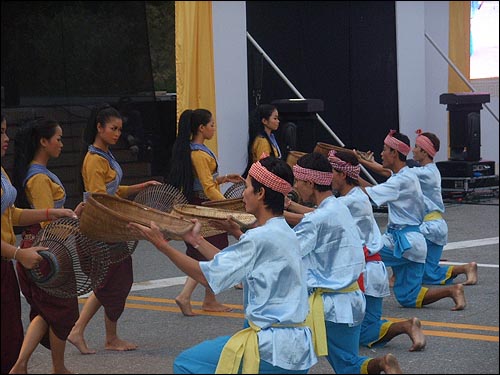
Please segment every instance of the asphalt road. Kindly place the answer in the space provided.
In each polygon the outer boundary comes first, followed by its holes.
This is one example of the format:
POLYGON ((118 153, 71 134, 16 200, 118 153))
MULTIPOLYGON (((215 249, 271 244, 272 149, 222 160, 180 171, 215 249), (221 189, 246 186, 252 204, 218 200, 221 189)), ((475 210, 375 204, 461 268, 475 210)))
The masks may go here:
MULTIPOLYGON (((467 305, 464 311, 449 311, 453 305, 452 299, 445 299, 419 309, 401 308, 392 295, 384 302, 384 316, 391 319, 405 319, 415 316, 421 319, 427 339, 427 348, 421 352, 407 352, 412 343, 406 335, 398 336, 383 348, 373 350, 361 347, 360 354, 374 357, 392 352, 398 359, 404 372, 418 374, 499 374, 499 215, 498 198, 471 204, 447 204, 446 215, 449 228, 449 243, 445 249, 442 261, 451 264, 460 264, 475 260, 479 265, 479 281, 477 285, 465 287, 467 305)), ((122 338, 135 342, 139 346, 138 350, 127 352, 114 352, 104 350, 104 321, 102 308, 87 327, 86 338, 89 346, 97 350, 97 355, 81 355, 75 347, 68 343, 66 353, 66 365, 72 372, 93 374, 104 373, 172 373, 172 362, 181 351, 207 339, 231 334, 242 328, 243 322, 242 305, 242 291, 234 289, 228 290, 218 295, 218 300, 233 307, 233 311, 228 313, 208 313, 200 310, 203 297, 203 288, 198 286, 193 296, 193 305, 199 317, 183 317, 174 301, 175 296, 180 292, 185 276, 163 255, 145 241, 141 241, 133 256, 135 284, 129 296, 126 308, 118 324, 118 332, 122 338)), ((51 373, 51 358, 48 350, 40 345, 35 351, 29 364, 29 373, 51 373)), ((335 373, 325 359, 321 359, 310 371, 311 374, 335 373)), ((376 213, 377 219, 382 230, 386 229, 387 213, 376 213)), ((29 307, 22 297, 24 327, 27 328, 29 307)), ((183 242, 172 242, 181 251, 185 250, 183 242)))

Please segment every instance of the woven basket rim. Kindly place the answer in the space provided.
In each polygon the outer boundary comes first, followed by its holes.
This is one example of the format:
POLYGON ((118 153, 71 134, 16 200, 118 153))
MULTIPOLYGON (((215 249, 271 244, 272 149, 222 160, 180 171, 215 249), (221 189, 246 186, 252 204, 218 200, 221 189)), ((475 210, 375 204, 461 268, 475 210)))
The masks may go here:
POLYGON ((241 226, 249 226, 254 224, 257 220, 255 216, 251 214, 244 212, 232 210, 223 209, 214 207, 210 207, 187 204, 178 204, 174 206, 174 211, 182 215, 194 216, 201 219, 206 221, 211 220, 226 220, 230 215, 241 226))
POLYGON ((298 155, 302 156, 308 153, 306 152, 294 150, 291 150, 287 153, 290 154, 298 156, 300 156, 298 155))
POLYGON ((324 148, 327 149, 331 150, 332 149, 336 151, 341 151, 350 153, 354 154, 354 151, 350 149, 344 147, 338 146, 323 142, 317 142, 316 147, 324 148))
POLYGON ((242 197, 238 197, 240 198, 231 198, 219 200, 211 201, 207 201, 201 202, 202 206, 219 208, 228 210, 232 210, 240 212, 246 213, 245 206, 245 204, 242 197))
POLYGON ((229 204, 235 203, 243 200, 242 196, 237 198, 232 198, 217 200, 209 201, 205 201, 200 204, 203 206, 212 206, 223 205, 224 203, 229 204))
MULTIPOLYGON (((141 224, 145 226, 150 227, 152 219, 160 228, 160 231, 179 236, 181 236, 189 231, 193 228, 194 224, 189 221, 172 214, 161 211, 145 205, 105 193, 91 193, 87 200, 87 204, 91 204, 98 208, 110 217, 127 224, 133 222, 141 224), (167 226, 165 223, 149 218, 141 217, 137 215, 132 215, 121 212, 117 212, 108 207, 99 200, 115 201, 126 206, 132 207, 139 210, 134 214, 141 212, 153 212, 158 216, 176 224, 177 228, 182 223, 185 227, 174 231, 171 226, 167 226)), ((89 234, 89 230, 102 231, 102 228, 97 228, 92 226, 99 224, 90 220, 91 228, 87 227, 85 232, 89 234)), ((112 224, 117 225, 116 220, 112 224)), ((88 221, 85 225, 89 225, 88 221)), ((105 218, 104 215, 101 219, 105 218)))

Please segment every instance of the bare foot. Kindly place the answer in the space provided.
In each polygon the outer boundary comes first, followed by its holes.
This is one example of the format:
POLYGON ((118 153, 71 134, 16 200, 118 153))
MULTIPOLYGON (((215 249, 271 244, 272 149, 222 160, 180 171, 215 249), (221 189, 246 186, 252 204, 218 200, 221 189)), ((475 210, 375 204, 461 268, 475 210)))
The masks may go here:
POLYGON ((387 374, 402 374, 402 371, 399 364, 397 359, 396 358, 393 354, 389 353, 390 354, 385 355, 383 359, 382 368, 383 372, 387 374))
POLYGON ((475 285, 477 282, 477 277, 478 279, 477 272, 477 263, 475 262, 471 262, 466 265, 465 270, 466 268, 466 282, 463 283, 463 285, 475 285))
POLYGON ((411 325, 411 327, 409 331, 409 335, 413 343, 412 347, 409 350, 410 352, 423 350, 425 348, 426 344, 426 338, 421 328, 421 322, 418 318, 414 317, 414 318, 410 319, 411 325))
POLYGON ((9 373, 10 374, 27 374, 27 363, 23 364, 20 364, 16 363, 11 369, 9 373))
POLYGON ((127 341, 117 338, 114 339, 106 342, 105 347, 106 350, 124 351, 128 351, 137 349, 137 345, 127 341))
POLYGON ((198 315, 196 314, 192 311, 192 308, 189 300, 185 300, 181 298, 177 297, 176 296, 175 301, 184 316, 194 316, 198 315))
POLYGON ((242 290, 243 289, 243 285, 241 282, 235 285, 234 286, 235 290, 236 289, 242 290))
POLYGON ((67 341, 74 345, 80 352, 82 354, 95 354, 97 350, 89 349, 83 336, 83 335, 71 332, 68 337, 67 341))
POLYGON ((57 369, 53 368, 53 369, 52 373, 55 374, 73 374, 73 372, 72 372, 65 367, 61 367, 63 368, 57 369))
POLYGON ((217 302, 209 302, 211 303, 204 302, 202 306, 202 310, 206 311, 221 312, 227 312, 232 311, 232 308, 230 307, 217 302))
POLYGON ((452 297, 455 303, 455 306, 450 310, 454 311, 463 310, 466 306, 464 288, 463 284, 457 284, 453 286, 452 297))

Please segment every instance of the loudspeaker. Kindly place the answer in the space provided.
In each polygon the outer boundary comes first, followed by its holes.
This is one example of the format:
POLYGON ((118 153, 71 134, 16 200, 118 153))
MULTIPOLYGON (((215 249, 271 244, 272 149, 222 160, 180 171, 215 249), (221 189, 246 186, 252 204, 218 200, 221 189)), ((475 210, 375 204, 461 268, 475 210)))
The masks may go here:
POLYGON ((466 92, 464 93, 445 93, 440 95, 440 104, 447 104, 447 109, 449 113, 450 147, 450 160, 461 161, 478 161, 481 159, 480 154, 480 111, 482 108, 482 104, 490 101, 490 94, 479 92, 466 92))
POLYGON ((469 161, 480 161, 480 116, 479 112, 466 112, 458 111, 456 112, 450 112, 450 160, 469 161))

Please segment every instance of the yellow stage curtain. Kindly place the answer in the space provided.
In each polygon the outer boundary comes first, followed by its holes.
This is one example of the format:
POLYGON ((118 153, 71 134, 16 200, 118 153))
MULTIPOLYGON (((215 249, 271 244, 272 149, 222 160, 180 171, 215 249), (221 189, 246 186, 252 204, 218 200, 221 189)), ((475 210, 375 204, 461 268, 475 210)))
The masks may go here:
MULTIPOLYGON (((176 70, 177 116, 177 120, 185 109, 203 108, 210 110, 216 120, 216 112, 214 63, 212 17, 212 1, 175 1, 175 36, 176 70)), ((217 155, 217 133, 212 140, 206 142, 207 146, 217 155)))
MULTIPOLYGON (((466 78, 470 80, 470 27, 471 5, 471 1, 449 1, 449 58, 466 78)), ((470 88, 466 85, 455 71, 450 66, 448 69, 448 92, 452 93, 463 92, 471 92, 470 88)))

